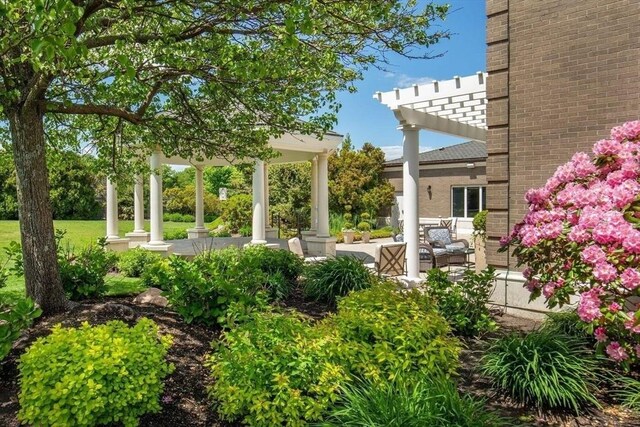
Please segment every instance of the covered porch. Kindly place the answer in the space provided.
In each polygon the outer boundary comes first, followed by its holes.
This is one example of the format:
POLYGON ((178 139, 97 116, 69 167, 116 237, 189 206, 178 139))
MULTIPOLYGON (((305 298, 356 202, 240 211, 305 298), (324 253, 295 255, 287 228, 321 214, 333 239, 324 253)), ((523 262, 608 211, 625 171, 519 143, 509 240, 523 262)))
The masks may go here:
MULTIPOLYGON (((189 159, 175 156, 167 157, 159 147, 148 157, 151 169, 149 190, 150 216, 150 232, 145 231, 143 175, 135 176, 134 193, 134 230, 122 237, 119 231, 118 221, 117 184, 107 178, 106 205, 106 236, 108 247, 113 250, 120 251, 139 246, 149 250, 166 254, 183 252, 189 248, 194 248, 194 244, 213 244, 217 239, 211 239, 204 220, 204 191, 203 168, 207 166, 226 166, 231 164, 228 160, 220 158, 204 159, 189 159), (165 241, 163 235, 163 201, 162 168, 164 164, 190 166, 195 167, 195 226, 187 230, 189 239, 183 243, 179 241, 165 241)), ((311 162, 311 225, 310 230, 303 232, 309 254, 316 256, 336 256, 336 241, 329 233, 328 155, 339 146, 343 136, 329 131, 322 139, 308 135, 287 134, 269 141, 269 146, 279 155, 268 162, 258 159, 253 159, 254 168, 252 178, 252 237, 241 243, 261 244, 276 243, 277 230, 272 228, 269 222, 269 164, 307 162, 311 162)), ((225 246, 241 241, 236 238, 225 246)), ((226 244, 220 241, 220 245, 226 244)))

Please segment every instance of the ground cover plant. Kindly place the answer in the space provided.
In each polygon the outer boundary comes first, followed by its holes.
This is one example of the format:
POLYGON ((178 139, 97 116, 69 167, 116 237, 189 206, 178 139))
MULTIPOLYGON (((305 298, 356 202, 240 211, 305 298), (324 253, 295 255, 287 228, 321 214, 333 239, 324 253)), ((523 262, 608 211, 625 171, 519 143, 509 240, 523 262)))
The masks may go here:
POLYGON ((424 290, 436 303, 439 311, 447 320, 456 334, 471 337, 494 330, 496 326, 487 304, 495 286, 495 271, 492 267, 478 273, 466 271, 461 279, 454 282, 449 280, 447 272, 437 269, 429 270, 424 290))
POLYGON ((367 267, 358 258, 349 256, 332 258, 309 265, 305 273, 306 279, 304 283, 304 292, 310 298, 326 302, 331 304, 335 304, 338 297, 347 295, 351 291, 363 289, 370 287, 377 279, 367 267))
POLYGON ((23 422, 41 426, 67 425, 90 426, 115 422, 120 422, 127 426, 136 426, 140 416, 146 413, 159 411, 164 379, 174 368, 164 360, 171 343, 171 336, 159 336, 157 325, 149 319, 140 319, 133 328, 120 321, 112 321, 100 326, 91 326, 86 323, 79 328, 63 328, 59 325, 53 328, 49 336, 39 339, 20 357, 20 406, 19 419, 23 422))
POLYGON ((460 394, 452 380, 443 376, 397 376, 393 380, 377 382, 367 381, 350 384, 345 386, 338 405, 331 410, 326 422, 321 425, 328 427, 426 427, 448 427, 452 426, 465 427, 495 427, 513 425, 495 414, 487 411, 484 406, 484 401, 460 394))
POLYGON ((540 329, 524 335, 514 333, 495 340, 489 347, 482 361, 482 372, 489 377, 496 388, 522 404, 530 405, 540 408, 566 408, 578 413, 587 406, 600 406, 594 394, 598 388, 600 367, 600 363, 587 348, 585 340, 574 336, 565 335, 549 329, 540 329))
POLYGON ((640 296, 640 150, 640 121, 632 121, 612 129, 610 138, 598 141, 593 147, 593 156, 586 153, 576 153, 569 162, 559 167, 543 188, 529 190, 525 195, 529 205, 528 213, 501 242, 505 251, 510 245, 519 264, 528 266, 523 273, 527 279, 526 286, 531 292, 533 299, 543 295, 550 307, 569 303, 571 295, 579 295, 577 314, 588 325, 598 343, 598 349, 627 368, 640 359, 640 306, 632 302, 632 298, 640 296))

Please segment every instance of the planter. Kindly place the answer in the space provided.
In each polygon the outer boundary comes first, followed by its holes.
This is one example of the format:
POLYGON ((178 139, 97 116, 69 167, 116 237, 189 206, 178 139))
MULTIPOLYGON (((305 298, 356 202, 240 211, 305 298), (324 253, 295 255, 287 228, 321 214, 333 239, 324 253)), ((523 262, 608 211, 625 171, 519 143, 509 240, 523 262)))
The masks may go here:
POLYGON ((487 267, 486 257, 485 242, 484 236, 474 236, 475 255, 474 253, 475 259, 475 269, 477 273, 481 272, 483 270, 487 267))
POLYGON ((362 234, 362 242, 365 243, 369 243, 371 234, 370 231, 363 231, 362 234))
POLYGON ((344 243, 347 244, 353 244, 354 242, 355 235, 355 231, 351 230, 345 230, 344 232, 343 230, 344 243))

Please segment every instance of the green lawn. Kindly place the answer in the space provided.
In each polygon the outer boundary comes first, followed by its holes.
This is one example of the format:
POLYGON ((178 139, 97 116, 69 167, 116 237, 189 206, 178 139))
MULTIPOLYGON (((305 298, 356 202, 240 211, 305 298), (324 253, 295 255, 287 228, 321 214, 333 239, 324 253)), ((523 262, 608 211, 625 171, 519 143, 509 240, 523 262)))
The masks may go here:
MULTIPOLYGON (((106 231, 106 222, 102 220, 62 220, 53 222, 56 229, 66 230, 65 241, 73 247, 83 247, 95 242, 99 238, 104 236, 106 231)), ((141 289, 139 279, 131 279, 115 275, 107 277, 108 295, 130 294, 135 293, 141 289)), ((20 242, 19 221, 0 221, 0 266, 4 264, 6 257, 3 249, 12 241, 20 242)), ((24 295, 24 278, 11 276, 7 287, 0 289, 0 292, 20 295, 24 295)), ((164 232, 169 232, 181 230, 194 227, 193 223, 164 222, 164 232)), ((119 221, 120 236, 133 230, 133 221, 119 221)), ((149 230, 148 220, 145 228, 149 230)))

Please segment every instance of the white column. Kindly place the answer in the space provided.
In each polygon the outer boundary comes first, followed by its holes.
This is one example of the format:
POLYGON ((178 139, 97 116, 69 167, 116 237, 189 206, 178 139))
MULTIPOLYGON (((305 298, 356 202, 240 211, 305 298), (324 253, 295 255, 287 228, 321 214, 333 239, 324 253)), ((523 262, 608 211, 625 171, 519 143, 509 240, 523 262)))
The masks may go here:
POLYGON ((163 238, 163 198, 162 189, 161 152, 157 150, 151 154, 150 161, 151 172, 150 183, 150 214, 151 232, 149 244, 150 246, 159 245, 165 245, 163 238))
POLYGON ((268 163, 264 162, 264 213, 265 229, 270 229, 271 228, 269 212, 269 172, 268 163))
POLYGON ((329 237, 329 213, 328 190, 328 153, 318 153, 317 168, 318 181, 317 192, 318 215, 317 236, 320 237, 329 237))
POLYGON ((119 239, 118 212, 117 192, 116 185, 111 179, 107 177, 106 188, 106 236, 108 240, 119 239))
POLYGON ((313 231, 317 231, 318 223, 318 162, 317 157, 312 158, 311 175, 311 225, 310 229, 313 231))
POLYGON ((253 202, 252 231, 252 244, 265 244, 265 219, 264 215, 265 199, 264 189, 265 185, 264 168, 264 161, 257 159, 255 161, 252 183, 253 202))
POLYGON ((404 240, 407 244, 407 275, 409 279, 415 280, 419 280, 419 180, 419 129, 406 125, 400 128, 403 132, 403 199, 404 221, 404 240))
POLYGON ((144 224, 144 198, 143 179, 142 175, 136 175, 134 185, 134 233, 145 233, 144 224))
POLYGON ((196 193, 195 195, 196 199, 195 208, 195 229, 200 230, 205 230, 204 221, 204 191, 203 174, 203 170, 201 166, 195 166, 195 189, 196 193))

